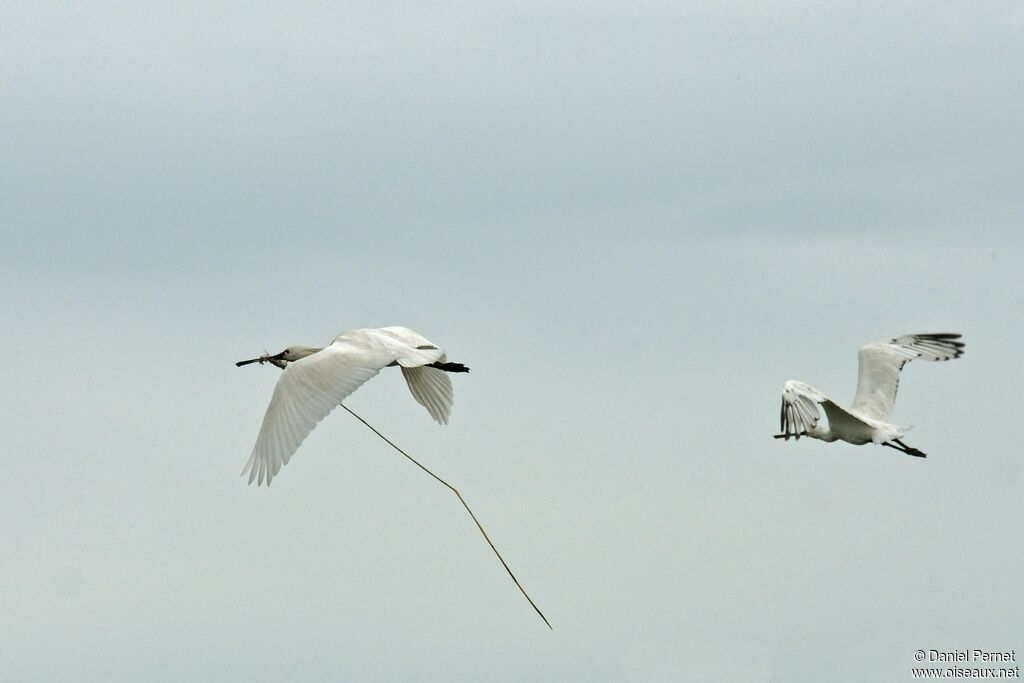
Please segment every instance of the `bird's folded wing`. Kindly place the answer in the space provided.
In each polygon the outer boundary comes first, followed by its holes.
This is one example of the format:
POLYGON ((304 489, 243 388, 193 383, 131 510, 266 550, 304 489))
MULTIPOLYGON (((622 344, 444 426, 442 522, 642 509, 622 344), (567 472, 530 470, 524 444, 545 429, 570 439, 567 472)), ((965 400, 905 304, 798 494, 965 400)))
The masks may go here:
POLYGON ((261 485, 265 479, 268 485, 283 465, 287 463, 303 441, 318 423, 355 390, 395 359, 394 354, 383 349, 371 350, 338 341, 319 352, 289 364, 279 378, 266 412, 253 452, 242 474, 249 473, 249 484, 256 478, 261 485))
POLYGON ((878 420, 888 420, 896 399, 901 369, 906 363, 916 358, 932 361, 948 360, 962 356, 964 344, 959 341, 960 335, 949 333, 907 335, 866 345, 859 350, 859 368, 857 390, 850 410, 878 420))
POLYGON ((415 331, 405 327, 397 326, 388 326, 371 330, 376 334, 386 336, 401 343, 406 347, 424 349, 437 349, 437 346, 415 331))
POLYGON ((793 380, 785 382, 783 387, 780 417, 780 430, 787 440, 792 436, 798 439, 812 428, 816 426, 821 418, 818 405, 828 400, 821 392, 807 384, 793 380))
POLYGON ((391 359, 402 367, 416 367, 445 360, 444 351, 417 333, 407 328, 394 326, 390 327, 353 330, 339 335, 334 341, 339 342, 347 342, 370 349, 386 349, 395 355, 391 359))
POLYGON ((453 389, 452 382, 447 373, 437 368, 422 366, 412 368, 402 367, 401 371, 415 400, 427 409, 433 419, 440 424, 447 424, 453 402, 453 389))

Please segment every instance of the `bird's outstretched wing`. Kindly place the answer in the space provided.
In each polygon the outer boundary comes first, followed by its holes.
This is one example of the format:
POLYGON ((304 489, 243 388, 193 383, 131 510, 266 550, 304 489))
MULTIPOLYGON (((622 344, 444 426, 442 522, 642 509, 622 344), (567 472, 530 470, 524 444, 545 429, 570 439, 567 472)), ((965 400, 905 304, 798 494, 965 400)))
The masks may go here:
POLYGON ((440 424, 447 424, 453 403, 453 385, 448 373, 434 367, 426 367, 427 363, 444 363, 446 359, 445 353, 430 341, 418 333, 408 328, 397 326, 378 328, 375 332, 394 340, 408 349, 409 361, 398 360, 404 377, 415 400, 427 409, 433 419, 440 424), (430 355, 430 360, 426 361, 413 353, 430 355))
MULTIPOLYGON (((249 483, 266 481, 268 485, 294 454, 302 442, 321 420, 359 387, 385 367, 392 364, 421 371, 434 369, 418 367, 444 359, 444 352, 428 342, 415 343, 423 338, 404 328, 354 330, 340 334, 327 348, 288 364, 276 385, 252 453, 241 474, 249 473, 249 483), (407 339, 391 330, 403 330, 416 338, 407 339)), ((444 393, 444 384, 423 379, 417 381, 419 395, 413 390, 414 397, 430 411, 432 416, 446 420, 451 406, 451 387, 444 393)))
POLYGON ((453 387, 451 379, 445 371, 431 367, 422 366, 412 368, 402 367, 401 371, 415 400, 427 409, 433 419, 440 424, 447 424, 453 402, 453 387))
POLYGON ((963 354, 964 344, 958 341, 962 335, 954 333, 932 333, 907 335, 866 345, 859 350, 859 369, 857 389, 851 408, 855 412, 877 420, 887 421, 892 411, 897 393, 900 371, 907 362, 916 358, 932 361, 948 360, 958 358, 963 354))
POLYGON ((783 437, 787 440, 791 437, 798 439, 817 425, 821 418, 819 405, 829 400, 826 396, 813 387, 802 382, 790 380, 783 385, 782 399, 780 415, 780 430, 783 437))
POLYGON ((283 465, 287 463, 303 441, 318 423, 361 385, 394 360, 394 356, 382 349, 377 351, 348 344, 343 341, 336 341, 330 346, 309 356, 288 364, 278 380, 264 418, 255 446, 242 474, 249 473, 249 484, 256 478, 261 486, 265 479, 268 486, 283 465))

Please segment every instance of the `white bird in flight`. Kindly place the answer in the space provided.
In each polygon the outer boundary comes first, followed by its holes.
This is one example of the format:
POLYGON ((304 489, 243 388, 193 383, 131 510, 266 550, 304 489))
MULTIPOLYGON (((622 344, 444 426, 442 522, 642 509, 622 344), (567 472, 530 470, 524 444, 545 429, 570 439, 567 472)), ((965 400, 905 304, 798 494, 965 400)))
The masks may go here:
POLYGON ((447 424, 453 401, 453 387, 447 373, 470 371, 464 364, 448 362, 443 350, 414 331, 403 327, 386 327, 375 329, 358 329, 342 333, 326 348, 290 346, 280 353, 237 362, 237 366, 268 362, 284 369, 276 385, 251 455, 241 474, 249 473, 249 482, 270 483, 294 454, 302 442, 320 421, 360 386, 387 366, 399 366, 413 396, 439 424, 447 424))
MULTIPOLYGON (((241 475, 249 473, 249 483, 258 478, 258 484, 262 484, 265 477, 268 486, 317 424, 355 390, 385 367, 399 366, 413 396, 439 424, 447 424, 453 401, 453 387, 447 373, 470 371, 464 364, 447 361, 444 351, 421 335, 407 328, 394 326, 385 328, 351 330, 338 335, 329 347, 290 346, 280 353, 237 362, 236 366, 269 362, 284 370, 276 385, 252 453, 241 475)), ((405 457, 455 494, 521 593, 549 628, 551 624, 518 581, 459 491, 396 445, 352 410, 341 406, 405 457)))
POLYGON ((890 447, 916 457, 926 457, 926 453, 902 443, 901 439, 910 427, 896 425, 888 422, 896 398, 900 371, 906 363, 917 358, 930 361, 942 361, 958 358, 963 354, 964 344, 959 341, 962 335, 953 333, 927 333, 907 335, 866 345, 860 349, 858 383, 853 403, 848 409, 838 405, 812 386, 795 380, 787 381, 783 387, 780 423, 781 434, 775 435, 775 439, 806 436, 829 442, 840 440, 857 445, 872 443, 890 447), (828 420, 827 426, 820 423, 819 405, 823 407, 828 420))

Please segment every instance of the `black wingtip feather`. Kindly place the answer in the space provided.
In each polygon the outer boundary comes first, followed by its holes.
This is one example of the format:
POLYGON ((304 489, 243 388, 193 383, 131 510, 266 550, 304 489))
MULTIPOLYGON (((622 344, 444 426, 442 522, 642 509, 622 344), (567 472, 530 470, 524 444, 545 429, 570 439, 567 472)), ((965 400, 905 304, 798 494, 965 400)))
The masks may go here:
MULTIPOLYGON (((964 355, 965 343, 959 340, 963 337, 960 333, 923 333, 914 335, 917 340, 935 342, 944 347, 952 350, 952 357, 937 359, 944 361, 959 358, 964 355)), ((896 338, 891 341, 895 342, 896 338)))

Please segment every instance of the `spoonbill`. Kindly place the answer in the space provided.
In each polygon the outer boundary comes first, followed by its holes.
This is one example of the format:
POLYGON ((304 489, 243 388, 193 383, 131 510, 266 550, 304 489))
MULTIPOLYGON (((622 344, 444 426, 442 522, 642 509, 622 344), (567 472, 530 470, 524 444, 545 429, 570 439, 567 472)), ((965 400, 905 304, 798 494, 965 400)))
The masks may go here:
POLYGON ((518 589, 547 626, 552 626, 516 578, 460 492, 454 487, 404 451, 342 402, 360 386, 386 367, 398 365, 415 400, 426 408, 432 418, 440 424, 447 424, 453 401, 453 387, 447 373, 467 373, 470 369, 461 363, 448 362, 443 350, 419 334, 405 327, 389 327, 351 330, 338 335, 329 347, 289 346, 282 352, 237 362, 238 367, 254 363, 271 363, 284 371, 277 382, 252 453, 241 475, 249 474, 249 485, 256 479, 261 486, 265 478, 268 486, 317 424, 338 405, 352 415, 402 455, 455 494, 518 589))
POLYGON ((859 369, 856 393, 852 404, 848 409, 834 402, 814 387, 796 380, 787 381, 783 386, 780 420, 781 434, 774 435, 775 439, 806 436, 829 442, 840 440, 856 445, 872 443, 890 447, 912 456, 924 458, 927 454, 900 441, 910 426, 901 426, 888 422, 896 397, 900 372, 906 363, 917 358, 930 361, 945 361, 963 356, 964 344, 957 333, 923 333, 906 335, 865 345, 859 352, 859 369), (819 405, 823 407, 828 420, 827 426, 820 424, 819 405))
POLYGON ((321 420, 359 387, 385 367, 398 365, 415 400, 426 408, 434 420, 441 424, 447 424, 453 401, 453 387, 447 373, 470 372, 464 364, 447 362, 444 351, 421 335, 407 328, 394 326, 375 329, 360 329, 343 332, 327 347, 290 346, 279 353, 236 362, 236 366, 268 362, 284 369, 271 397, 255 446, 242 474, 249 473, 249 483, 270 484, 283 465, 287 464, 302 442, 321 420))

